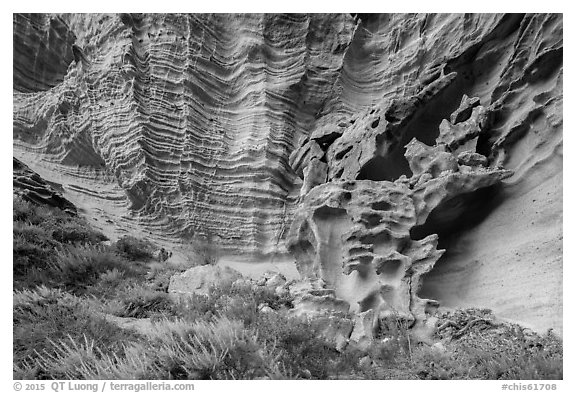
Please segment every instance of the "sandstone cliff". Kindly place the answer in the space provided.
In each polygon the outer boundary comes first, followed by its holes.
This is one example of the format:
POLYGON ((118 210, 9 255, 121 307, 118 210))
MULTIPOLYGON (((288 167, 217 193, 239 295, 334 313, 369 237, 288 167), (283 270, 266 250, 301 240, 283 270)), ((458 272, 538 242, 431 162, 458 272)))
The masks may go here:
POLYGON ((146 231, 159 242, 208 243, 225 254, 221 261, 250 260, 296 264, 301 275, 324 279, 358 311, 388 306, 408 314, 421 313, 433 299, 447 306, 479 306, 493 308, 497 314, 543 330, 549 327, 562 331, 562 139, 563 23, 561 15, 526 14, 310 15, 127 15, 57 15, 14 15, 14 155, 47 180, 62 184, 64 196, 81 208, 110 237, 133 231, 146 231))

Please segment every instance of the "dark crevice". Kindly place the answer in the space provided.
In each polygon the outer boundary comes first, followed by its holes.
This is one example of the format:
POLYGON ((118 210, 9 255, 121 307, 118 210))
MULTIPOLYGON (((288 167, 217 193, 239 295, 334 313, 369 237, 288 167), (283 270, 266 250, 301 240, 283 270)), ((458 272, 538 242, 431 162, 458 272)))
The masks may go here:
POLYGON ((373 235, 369 235, 359 238, 361 244, 373 246, 375 244, 389 243, 391 236, 386 232, 381 232, 381 233, 373 235))
POLYGON ((486 157, 490 157, 491 152, 493 144, 491 140, 490 135, 487 133, 480 133, 480 134, 477 140, 476 152, 486 157))
POLYGON ((343 134, 340 132, 332 132, 332 133, 324 135, 320 137, 314 139, 320 146, 325 152, 331 144, 343 134))
POLYGON ((337 160, 341 160, 348 152, 352 150, 353 146, 351 145, 350 145, 343 150, 339 152, 335 155, 335 159, 337 160))
POLYGON ((315 211, 314 216, 315 219, 321 219, 319 220, 328 219, 332 219, 336 217, 346 216, 346 214, 347 214, 345 209, 338 208, 334 208, 327 206, 322 206, 315 211))
POLYGON ((380 211, 386 211, 391 209, 392 205, 389 203, 385 201, 380 201, 372 204, 372 209, 380 211))
POLYGON ((385 157, 377 156, 372 159, 362 167, 356 179, 359 180, 388 181, 393 181, 403 175, 412 176, 408 163, 403 155, 401 150, 397 149, 385 157))
POLYGON ((380 224, 381 220, 381 215, 374 213, 363 213, 361 216, 362 221, 366 223, 369 228, 371 228, 375 227, 380 224))
POLYGON ((405 150, 404 146, 414 138, 415 138, 429 146, 433 146, 439 134, 439 127, 441 122, 445 119, 450 119, 450 115, 457 110, 460 105, 463 95, 467 93, 473 84, 470 71, 463 69, 457 71, 457 75, 450 85, 441 91, 420 109, 417 112, 413 118, 405 127, 399 148, 404 152, 405 150))

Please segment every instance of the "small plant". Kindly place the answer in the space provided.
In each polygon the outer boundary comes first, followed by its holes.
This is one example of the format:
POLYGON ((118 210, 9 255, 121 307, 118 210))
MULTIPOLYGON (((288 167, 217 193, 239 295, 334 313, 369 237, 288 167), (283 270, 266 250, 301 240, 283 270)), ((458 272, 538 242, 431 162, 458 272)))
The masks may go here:
POLYGON ((147 284, 138 284, 133 286, 128 287, 123 290, 123 294, 118 295, 123 305, 123 310, 119 313, 114 314, 121 317, 144 318, 159 314, 171 314, 172 303, 167 293, 153 290, 147 284))
POLYGON ((133 261, 149 261, 153 259, 154 255, 153 255, 155 247, 148 241, 143 239, 139 239, 132 236, 125 236, 116 241, 113 246, 117 252, 126 258, 133 261))
POLYGON ((77 246, 61 252, 50 266, 52 273, 58 280, 61 286, 72 291, 83 291, 89 286, 94 285, 98 280, 102 274, 115 269, 128 275, 137 274, 137 270, 140 266, 130 262, 119 256, 108 248, 97 246, 77 246))
POLYGON ((62 223, 58 228, 53 231, 52 236, 54 239, 61 243, 70 243, 93 244, 97 244, 108 239, 106 236, 86 226, 86 224, 78 221, 79 220, 73 220, 62 223))

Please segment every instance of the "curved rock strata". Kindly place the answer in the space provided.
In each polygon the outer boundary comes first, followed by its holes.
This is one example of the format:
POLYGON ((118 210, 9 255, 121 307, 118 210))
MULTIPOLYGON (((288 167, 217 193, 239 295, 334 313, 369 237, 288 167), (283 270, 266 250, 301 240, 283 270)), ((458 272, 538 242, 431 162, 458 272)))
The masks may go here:
MULTIPOLYGON (((262 15, 99 14, 17 15, 13 17, 14 62, 13 109, 14 155, 47 180, 63 185, 63 195, 95 220, 95 225, 112 239, 127 232, 146 234, 163 243, 207 244, 233 260, 235 255, 269 263, 288 260, 286 244, 295 250, 301 273, 325 277, 341 293, 349 293, 337 284, 368 270, 377 287, 386 275, 389 294, 374 296, 407 314, 419 316, 417 287, 422 283, 421 295, 450 306, 485 307, 541 330, 562 325, 562 274, 563 16, 558 14, 502 14, 262 15), (337 257, 329 263, 315 254, 320 251, 337 257), (324 245, 327 240, 343 245, 333 249, 324 245), (355 243, 357 259, 349 253, 355 243), (390 211, 387 204, 406 210, 390 211)), ((377 288, 368 285, 348 300, 355 304, 377 288)))

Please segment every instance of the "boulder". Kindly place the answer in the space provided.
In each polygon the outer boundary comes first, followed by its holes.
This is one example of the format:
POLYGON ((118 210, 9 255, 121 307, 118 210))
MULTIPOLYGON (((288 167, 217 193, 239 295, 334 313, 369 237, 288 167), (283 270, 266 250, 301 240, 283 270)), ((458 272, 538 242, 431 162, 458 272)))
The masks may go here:
POLYGON ((177 295, 189 295, 194 294, 205 295, 209 293, 211 287, 217 286, 221 287, 230 286, 243 276, 237 271, 227 266, 223 267, 215 265, 205 265, 191 268, 184 272, 171 277, 168 292, 177 295))

